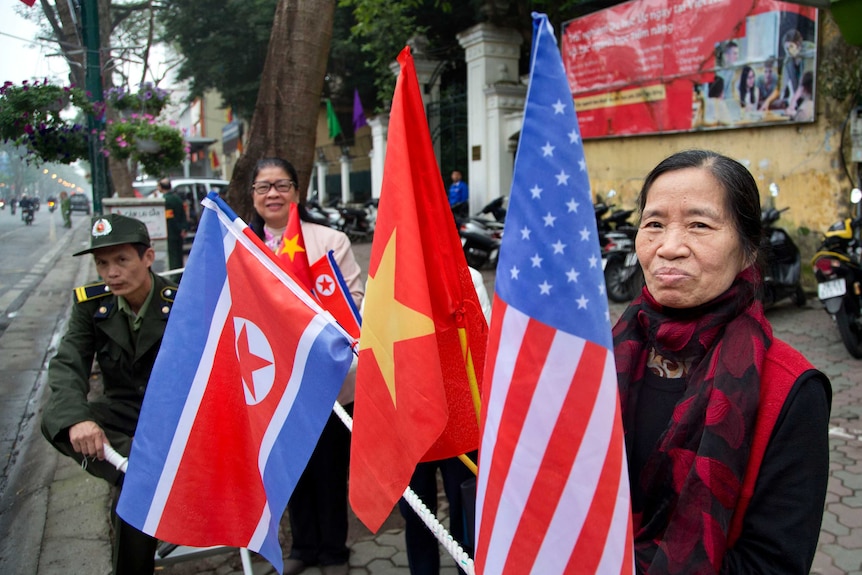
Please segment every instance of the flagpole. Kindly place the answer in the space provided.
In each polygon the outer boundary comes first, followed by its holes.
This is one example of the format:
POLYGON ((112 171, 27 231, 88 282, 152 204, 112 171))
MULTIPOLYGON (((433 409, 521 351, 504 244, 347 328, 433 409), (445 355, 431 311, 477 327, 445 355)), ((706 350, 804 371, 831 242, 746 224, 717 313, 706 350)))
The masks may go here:
POLYGON ((472 398, 477 420, 477 424, 481 424, 480 418, 481 408, 481 401, 475 369, 467 339, 467 335, 466 328, 459 326, 458 331, 459 339, 462 350, 462 356, 464 361, 472 398))

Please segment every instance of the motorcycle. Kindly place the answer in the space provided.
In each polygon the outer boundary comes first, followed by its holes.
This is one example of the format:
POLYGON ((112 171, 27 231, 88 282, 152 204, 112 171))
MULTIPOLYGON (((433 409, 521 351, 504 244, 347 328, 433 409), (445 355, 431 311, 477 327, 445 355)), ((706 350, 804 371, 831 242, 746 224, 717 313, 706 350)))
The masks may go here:
POLYGON ((764 291, 762 300, 765 306, 771 305, 785 298, 791 298, 796 306, 803 307, 806 302, 806 295, 801 284, 801 258, 800 251, 786 231, 773 224, 790 208, 775 209, 773 200, 778 196, 779 190, 777 185, 773 182, 769 187, 771 198, 771 206, 761 211, 761 224, 763 232, 763 250, 766 255, 766 267, 764 279, 764 291))
POLYGON ((844 346, 854 358, 862 359, 862 264, 862 238, 859 231, 862 226, 862 190, 855 188, 851 191, 852 215, 835 223, 826 231, 823 241, 811 260, 818 285, 818 297, 837 325, 844 346))
POLYGON ((329 201, 326 207, 322 206, 319 202, 316 190, 308 199, 306 203, 306 208, 311 217, 320 224, 339 230, 342 228, 342 216, 336 206, 341 202, 337 197, 329 201))
POLYGON ((5 207, 6 203, 4 199, 0 199, 0 210, 5 209, 5 207))
POLYGON ((369 199, 360 207, 354 207, 348 206, 336 208, 340 214, 340 225, 341 229, 348 237, 352 242, 369 241, 373 238, 373 234, 376 222, 378 199, 369 199))
POLYGON ((481 269, 486 266, 492 267, 496 266, 503 233, 504 223, 497 218, 505 218, 505 210, 502 206, 504 200, 502 197, 494 200, 484 207, 477 216, 461 216, 465 208, 459 204, 455 204, 452 208, 461 241, 462 246, 468 265, 476 269, 481 269), (494 216, 493 220, 479 216, 490 213, 494 216))
MULTIPOLYGON (((608 299, 617 303, 624 303, 634 298, 643 285, 643 273, 636 255, 634 241, 638 228, 628 220, 635 210, 618 209, 611 211, 613 204, 607 204, 597 197, 597 201, 594 206, 602 258, 602 263, 608 299)), ((609 190, 607 198, 612 198, 617 194, 614 190, 609 190)))
POLYGON ((56 207, 56 201, 52 199, 49 199, 47 203, 48 205, 49 213, 53 213, 55 211, 56 207))
POLYGON ((599 233, 603 270, 608 298, 613 302, 622 303, 629 301, 635 297, 643 285, 643 273, 635 252, 634 237, 625 232, 612 231, 599 233))
POLYGON ((32 225, 34 218, 34 207, 26 207, 22 209, 22 221, 24 221, 25 225, 32 225))

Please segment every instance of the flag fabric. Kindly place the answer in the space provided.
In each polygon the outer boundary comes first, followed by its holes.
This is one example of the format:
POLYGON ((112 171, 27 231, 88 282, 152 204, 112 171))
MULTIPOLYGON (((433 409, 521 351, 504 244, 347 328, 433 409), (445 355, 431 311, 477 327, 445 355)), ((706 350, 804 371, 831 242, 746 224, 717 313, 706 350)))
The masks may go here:
POLYGON ((284 267, 311 293, 314 287, 310 270, 310 266, 301 227, 301 222, 297 203, 290 202, 288 222, 277 254, 284 267))
POLYGON ((403 493, 418 462, 453 457, 478 447, 478 424, 459 336, 464 333, 475 365, 483 365, 487 328, 451 213, 433 149, 410 48, 403 49, 398 58, 401 69, 394 92, 379 209, 368 272, 356 383, 349 492, 352 509, 367 527, 376 532, 403 493))
POLYGON ((298 205, 292 202, 289 211, 289 218, 278 253, 279 259, 287 271, 293 275, 355 340, 359 340, 361 321, 359 312, 334 257, 334 252, 331 250, 310 266, 305 245, 298 205))
POLYGON ((36 0, 20 0, 24 3, 30 7, 34 6, 36 2, 36 0))
POLYGON ((478 574, 633 573, 630 500, 610 324, 590 189, 579 128, 556 39, 546 16, 534 13, 530 79, 497 275, 485 373, 476 516, 476 565, 478 574))
POLYGON ((329 134, 329 138, 334 140, 337 136, 342 135, 342 129, 330 99, 326 99, 327 113, 327 122, 329 134))
POLYGON ((352 297, 348 286, 335 260, 334 251, 330 251, 311 266, 310 270, 315 295, 320 303, 338 322, 348 334, 358 340, 360 336, 361 320, 360 314, 352 297))
POLYGON ((278 540, 279 520, 328 418, 353 357, 348 336, 322 313, 322 309, 278 264, 276 258, 213 191, 203 202, 205 209, 145 397, 118 506, 118 514, 135 527, 162 540, 197 547, 220 545, 245 547, 260 553, 281 572, 283 552, 278 540))
POLYGON ((360 128, 368 125, 367 121, 357 88, 354 92, 353 115, 353 127, 354 133, 360 128))

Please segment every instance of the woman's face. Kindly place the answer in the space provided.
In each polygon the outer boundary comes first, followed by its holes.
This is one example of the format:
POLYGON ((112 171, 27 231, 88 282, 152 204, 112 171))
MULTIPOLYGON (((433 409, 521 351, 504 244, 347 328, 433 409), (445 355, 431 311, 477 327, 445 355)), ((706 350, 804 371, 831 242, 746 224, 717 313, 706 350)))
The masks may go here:
POLYGON ((290 176, 284 169, 274 166, 268 166, 261 169, 254 181, 254 185, 279 183, 283 189, 286 182, 292 182, 287 192, 279 191, 276 186, 271 185, 268 191, 262 194, 252 191, 254 208, 263 219, 267 225, 273 228, 281 228, 287 225, 290 203, 299 202, 299 197, 296 184, 290 176))
POLYGON ((687 168, 662 174, 654 182, 647 194, 640 227, 636 239, 636 251, 643 270, 646 284, 653 297, 664 306, 675 308, 690 308, 709 302, 729 288, 736 275, 749 264, 740 238, 726 205, 726 193, 715 178, 703 168, 687 168))
POLYGON ((801 46, 795 42, 787 42, 784 44, 785 50, 790 57, 796 57, 801 51, 801 46))
POLYGON ((746 79, 747 85, 749 88, 754 86, 755 82, 755 76, 753 70, 752 70, 747 73, 746 79))

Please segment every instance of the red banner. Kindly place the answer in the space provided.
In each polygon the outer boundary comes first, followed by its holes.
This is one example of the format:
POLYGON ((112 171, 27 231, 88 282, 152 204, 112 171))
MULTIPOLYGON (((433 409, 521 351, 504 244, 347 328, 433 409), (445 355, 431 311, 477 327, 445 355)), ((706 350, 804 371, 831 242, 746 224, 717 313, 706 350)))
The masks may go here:
POLYGON ((564 23, 561 50, 584 138, 813 121, 813 109, 817 10, 811 7, 768 0, 648 0, 635 0, 564 23))

